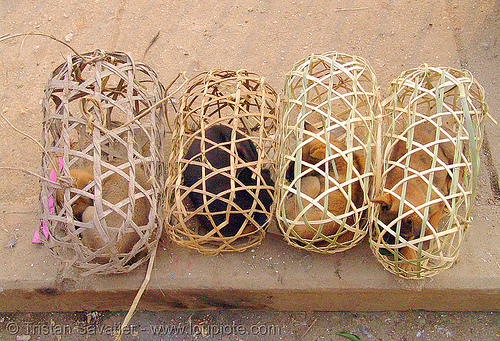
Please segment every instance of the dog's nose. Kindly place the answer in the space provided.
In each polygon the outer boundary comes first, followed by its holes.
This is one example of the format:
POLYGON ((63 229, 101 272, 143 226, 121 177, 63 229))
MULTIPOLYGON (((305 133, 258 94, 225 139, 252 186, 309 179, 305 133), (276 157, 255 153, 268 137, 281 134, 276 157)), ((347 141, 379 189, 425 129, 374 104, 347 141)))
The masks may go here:
POLYGON ((83 212, 79 212, 79 213, 74 214, 74 218, 79 221, 82 222, 82 220, 83 212))
POLYGON ((391 251, 385 248, 381 248, 380 250, 379 248, 379 252, 381 255, 388 256, 392 254, 391 251))
POLYGON ((286 172, 285 179, 289 182, 293 181, 294 177, 294 173, 295 163, 293 160, 289 165, 286 172))

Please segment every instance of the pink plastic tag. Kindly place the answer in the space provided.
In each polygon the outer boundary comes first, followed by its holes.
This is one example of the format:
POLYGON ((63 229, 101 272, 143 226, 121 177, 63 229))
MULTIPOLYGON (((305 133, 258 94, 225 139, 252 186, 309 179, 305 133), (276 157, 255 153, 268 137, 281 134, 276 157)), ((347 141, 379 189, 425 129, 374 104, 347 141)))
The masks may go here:
MULTIPOLYGON (((41 243, 39 232, 40 227, 40 223, 39 223, 36 229, 33 237, 32 242, 37 244, 41 243)), ((48 205, 49 213, 54 215, 55 209, 54 201, 52 196, 51 195, 48 199, 48 205)), ((48 228, 46 222, 42 220, 41 222, 43 235, 44 235, 47 240, 49 237, 49 233, 48 228)), ((55 170, 52 169, 49 175, 49 180, 55 182, 56 178, 56 174, 55 170)), ((63 161, 62 157, 58 158, 59 171, 61 174, 63 167, 63 161)))

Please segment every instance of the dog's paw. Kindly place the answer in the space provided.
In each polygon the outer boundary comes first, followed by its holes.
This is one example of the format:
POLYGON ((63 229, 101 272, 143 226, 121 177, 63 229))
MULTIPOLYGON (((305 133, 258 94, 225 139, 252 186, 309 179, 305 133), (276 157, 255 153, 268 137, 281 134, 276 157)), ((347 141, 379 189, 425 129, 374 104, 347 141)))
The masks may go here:
POLYGON ((406 272, 412 272, 417 271, 417 266, 415 264, 407 262, 403 262, 405 263, 401 263, 398 265, 400 269, 406 272))
MULTIPOLYGON (((404 260, 413 260, 417 259, 417 255, 416 251, 409 247, 405 247, 401 249, 400 253, 403 257, 404 260)), ((399 268, 400 268, 404 271, 408 272, 412 272, 417 271, 417 266, 413 263, 407 261, 399 264, 399 268)))

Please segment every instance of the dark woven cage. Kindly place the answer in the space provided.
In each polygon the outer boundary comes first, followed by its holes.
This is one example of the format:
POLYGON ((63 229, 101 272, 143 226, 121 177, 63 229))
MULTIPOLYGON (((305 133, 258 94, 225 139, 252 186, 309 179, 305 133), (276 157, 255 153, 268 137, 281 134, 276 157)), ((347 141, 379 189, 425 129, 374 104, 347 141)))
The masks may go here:
POLYGON ((466 230, 471 223, 471 212, 477 185, 479 162, 479 155, 487 109, 484 99, 484 90, 468 71, 424 65, 419 68, 406 71, 393 81, 387 98, 382 102, 386 117, 384 121, 384 155, 383 189, 373 201, 377 204, 374 213, 370 242, 372 250, 377 258, 387 270, 404 278, 419 278, 432 276, 451 266, 457 258, 466 230))
POLYGON ((273 88, 260 76, 245 70, 233 71, 213 70, 194 77, 187 84, 181 100, 179 113, 176 115, 166 191, 169 202, 166 208, 166 228, 172 240, 178 244, 209 254, 232 251, 244 251, 260 242, 274 214, 274 185, 272 178, 276 172, 275 165, 276 135, 278 115, 279 97, 273 88), (199 172, 193 179, 193 172, 199 172))
POLYGON ((164 90, 155 72, 144 63, 135 63, 129 55, 119 52, 110 53, 99 50, 76 56, 68 56, 66 61, 54 70, 45 88, 45 97, 42 104, 43 120, 42 143, 46 151, 42 159, 42 173, 47 180, 41 182, 41 195, 42 221, 49 231, 49 236, 45 243, 53 253, 64 261, 84 270, 83 275, 118 273, 131 271, 147 260, 158 241, 162 228, 163 219, 158 216, 165 171, 162 143, 165 138, 165 114, 163 105, 155 105, 162 99, 164 90))
POLYGON ((286 239, 291 245, 307 250, 325 253, 333 253, 346 250, 359 243, 367 233, 369 221, 370 198, 373 193, 375 161, 375 120, 379 106, 378 87, 373 71, 364 59, 336 52, 312 55, 296 63, 286 77, 283 104, 283 118, 280 123, 279 176, 277 190, 277 217, 280 229, 286 239))

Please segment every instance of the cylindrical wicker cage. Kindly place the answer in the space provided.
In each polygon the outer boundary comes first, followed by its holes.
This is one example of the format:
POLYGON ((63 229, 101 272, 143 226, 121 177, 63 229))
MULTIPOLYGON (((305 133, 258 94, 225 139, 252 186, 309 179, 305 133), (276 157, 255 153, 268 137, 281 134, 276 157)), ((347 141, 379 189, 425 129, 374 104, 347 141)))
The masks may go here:
POLYGON ((403 72, 400 77, 393 81, 387 99, 382 103, 386 116, 384 122, 384 158, 385 163, 383 177, 384 185, 374 202, 375 206, 370 242, 375 255, 385 268, 391 272, 406 278, 430 277, 451 266, 457 258, 464 234, 471 221, 470 215, 476 189, 479 163, 478 151, 481 145, 484 122, 487 111, 482 87, 475 81, 469 72, 446 68, 440 68, 424 65, 419 68, 403 72))
POLYGON ((368 229, 368 210, 371 206, 369 200, 374 187, 375 116, 379 107, 378 87, 374 73, 365 60, 361 58, 335 52, 318 55, 313 55, 296 63, 285 79, 283 118, 280 124, 280 148, 278 165, 279 173, 277 191, 277 216, 279 227, 285 238, 291 245, 308 250, 326 253, 338 252, 351 248, 362 240, 368 229))
POLYGON ((76 56, 68 56, 67 61, 55 69, 45 88, 45 97, 42 104, 43 118, 42 143, 46 151, 42 159, 42 173, 47 180, 41 182, 42 225, 48 228, 49 236, 45 242, 52 252, 66 262, 84 270, 83 275, 129 272, 146 261, 158 241, 162 228, 162 219, 157 216, 164 181, 165 165, 161 142, 165 137, 166 118, 163 106, 155 105, 162 99, 164 90, 155 72, 146 65, 134 62, 128 54, 118 52, 110 53, 97 51, 76 56))
POLYGON ((274 187, 276 136, 279 102, 279 96, 264 78, 244 70, 236 71, 213 71, 200 74, 188 82, 181 100, 180 109, 175 121, 173 139, 166 190, 169 203, 166 209, 166 226, 172 241, 206 254, 215 254, 228 251, 242 251, 260 242, 274 213, 274 187))

